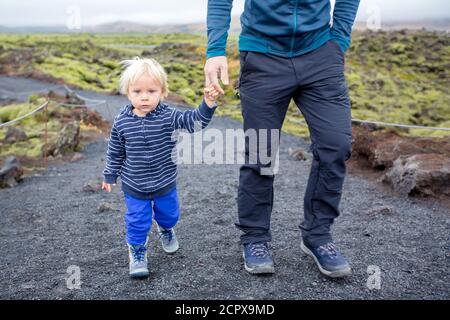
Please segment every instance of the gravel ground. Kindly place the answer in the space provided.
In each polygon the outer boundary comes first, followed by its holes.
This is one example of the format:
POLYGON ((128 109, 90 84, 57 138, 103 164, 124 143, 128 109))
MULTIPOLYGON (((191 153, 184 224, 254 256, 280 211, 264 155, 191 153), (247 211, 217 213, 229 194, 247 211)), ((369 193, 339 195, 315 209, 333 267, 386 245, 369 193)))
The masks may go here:
MULTIPOLYGON (((181 217, 176 229, 181 249, 174 255, 166 255, 160 246, 155 230, 151 231, 149 253, 151 276, 144 280, 133 280, 128 277, 128 260, 125 238, 123 215, 125 208, 119 184, 110 194, 103 192, 88 193, 81 190, 88 181, 101 179, 107 141, 100 140, 87 145, 83 151, 85 159, 74 163, 52 165, 42 174, 28 177, 14 189, 0 189, 0 245, 2 256, 0 263, 0 299, 446 299, 450 299, 449 276, 449 233, 450 217, 448 209, 437 202, 419 202, 390 195, 373 183, 352 175, 346 177, 341 204, 341 217, 337 219, 333 229, 336 242, 350 261, 354 272, 350 278, 334 280, 322 276, 311 259, 301 252, 299 225, 302 214, 302 200, 311 161, 294 161, 288 154, 288 148, 308 148, 308 143, 297 137, 283 135, 280 156, 280 170, 275 183, 275 200, 272 218, 272 248, 276 270, 273 276, 253 276, 244 271, 238 231, 235 227, 238 165, 180 165, 178 184, 181 207, 181 217), (81 289, 68 289, 66 284, 67 268, 74 265, 81 269, 81 289), (369 265, 380 267, 381 289, 371 289, 367 287, 369 265), (99 212, 98 207, 105 203, 110 204, 115 210, 99 212), (380 208, 388 206, 392 212, 385 214, 380 208)), ((0 77, 0 89, 22 91, 42 89, 52 85, 43 82, 25 79, 0 77)), ((208 127, 222 130, 242 127, 238 122, 216 116, 208 127)), ((126 101, 121 97, 82 92, 86 97, 108 99, 112 109, 116 110, 126 101)))

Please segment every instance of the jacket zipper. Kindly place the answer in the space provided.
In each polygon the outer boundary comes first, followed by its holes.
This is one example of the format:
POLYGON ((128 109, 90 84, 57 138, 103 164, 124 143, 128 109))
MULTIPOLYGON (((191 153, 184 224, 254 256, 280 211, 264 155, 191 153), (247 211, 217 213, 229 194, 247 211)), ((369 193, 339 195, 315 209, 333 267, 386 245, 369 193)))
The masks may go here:
MULTIPOLYGON (((147 141, 145 133, 144 118, 141 118, 140 120, 141 122, 142 134, 144 138, 144 143, 147 147, 147 141)), ((148 158, 150 162, 150 152, 148 158)), ((147 164, 150 166, 150 163, 147 164)))
POLYGON ((144 125, 144 120, 142 117, 141 122, 142 132, 144 139, 146 138, 145 134, 144 125))
POLYGON ((295 36, 297 28, 297 12, 298 0, 295 1, 294 12, 294 20, 293 29, 293 33, 292 37, 291 42, 290 56, 292 57, 293 53, 293 49, 295 40, 295 36))

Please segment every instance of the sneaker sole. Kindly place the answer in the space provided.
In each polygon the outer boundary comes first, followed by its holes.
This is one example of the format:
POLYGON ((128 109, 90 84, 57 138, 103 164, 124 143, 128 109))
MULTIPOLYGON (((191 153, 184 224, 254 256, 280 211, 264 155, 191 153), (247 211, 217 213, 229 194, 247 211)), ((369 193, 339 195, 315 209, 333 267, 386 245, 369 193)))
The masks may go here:
POLYGON ((149 276, 149 271, 145 269, 139 269, 130 274, 130 277, 133 278, 144 278, 149 276))
POLYGON ((321 273, 327 276, 332 278, 336 278, 343 277, 351 275, 352 272, 350 267, 344 268, 340 270, 333 271, 329 271, 322 268, 322 267, 313 253, 304 245, 303 240, 301 243, 301 248, 304 253, 313 258, 321 273))
POLYGON ((274 266, 266 265, 267 266, 254 267, 252 268, 248 267, 246 263, 245 262, 245 256, 243 252, 244 263, 244 267, 246 271, 252 274, 274 274, 275 272, 274 266))
POLYGON ((179 248, 179 244, 177 243, 175 247, 172 249, 167 249, 167 248, 163 246, 163 249, 166 253, 171 254, 175 253, 179 248))

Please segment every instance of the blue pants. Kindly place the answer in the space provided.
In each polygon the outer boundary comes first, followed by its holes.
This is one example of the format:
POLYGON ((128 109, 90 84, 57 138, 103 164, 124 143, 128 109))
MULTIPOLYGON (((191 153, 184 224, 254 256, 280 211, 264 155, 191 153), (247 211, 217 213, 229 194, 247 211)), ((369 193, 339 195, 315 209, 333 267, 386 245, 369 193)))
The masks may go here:
POLYGON ((147 235, 150 230, 153 217, 161 228, 169 229, 176 225, 179 217, 179 205, 176 187, 166 194, 145 200, 135 198, 125 193, 125 200, 127 208, 127 211, 125 215, 126 233, 126 239, 129 244, 133 245, 144 244, 146 241, 147 235))
MULTIPOLYGON (((336 42, 330 41, 315 51, 294 58, 286 58, 254 52, 241 52, 241 72, 239 85, 244 126, 244 130, 255 129, 281 129, 291 99, 293 99, 303 114, 309 127, 313 160, 304 198, 304 219, 300 226, 303 240, 313 246, 319 246, 332 240, 330 229, 334 221, 339 215, 339 206, 346 169, 345 161, 351 156, 351 113, 349 96, 344 74, 344 56, 336 42)), ((241 243, 271 241, 270 224, 273 201, 273 191, 274 175, 260 174, 265 164, 247 161, 249 156, 249 142, 246 138, 246 162, 240 169, 238 197, 238 221, 235 225, 244 232, 241 238, 241 243)), ((265 151, 276 153, 277 146, 272 147, 268 138, 268 144, 265 151)))

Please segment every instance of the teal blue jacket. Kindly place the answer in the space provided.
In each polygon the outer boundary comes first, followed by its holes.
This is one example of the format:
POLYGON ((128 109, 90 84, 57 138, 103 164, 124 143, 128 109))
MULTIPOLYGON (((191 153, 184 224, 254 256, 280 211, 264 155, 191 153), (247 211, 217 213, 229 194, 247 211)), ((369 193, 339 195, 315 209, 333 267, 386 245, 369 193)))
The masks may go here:
MULTIPOLYGON (((284 57, 294 57, 312 51, 331 39, 335 40, 344 53, 349 47, 352 28, 359 5, 360 0, 336 0, 333 15, 333 23, 330 27, 330 17, 331 5, 329 0, 246 0, 244 11, 240 18, 242 30, 239 39, 239 51, 253 51, 272 54, 284 57)), ((207 23, 208 40, 207 51, 207 58, 225 55, 226 44, 230 22, 230 17, 233 0, 208 0, 207 23)))

